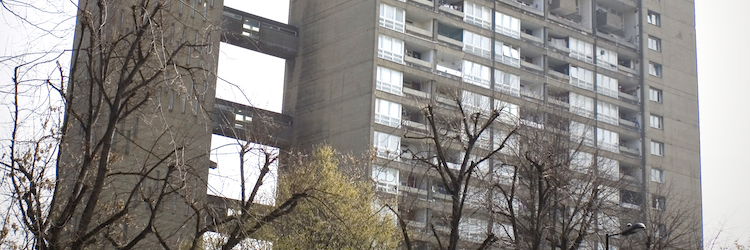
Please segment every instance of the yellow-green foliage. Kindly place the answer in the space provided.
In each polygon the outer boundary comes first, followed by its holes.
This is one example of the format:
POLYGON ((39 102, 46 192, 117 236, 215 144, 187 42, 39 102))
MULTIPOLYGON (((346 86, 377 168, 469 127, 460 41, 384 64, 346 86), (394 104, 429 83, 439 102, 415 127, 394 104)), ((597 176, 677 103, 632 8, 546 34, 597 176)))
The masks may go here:
POLYGON ((295 212, 284 218, 274 225, 274 249, 396 249, 398 242, 395 224, 392 217, 379 212, 379 207, 374 205, 375 197, 372 187, 367 181, 344 175, 339 168, 354 167, 357 166, 339 166, 337 153, 329 147, 323 146, 316 150, 310 161, 290 169, 285 174, 280 171, 279 196, 279 201, 283 202, 290 193, 298 193, 304 190, 314 190, 311 197, 300 203, 295 212))

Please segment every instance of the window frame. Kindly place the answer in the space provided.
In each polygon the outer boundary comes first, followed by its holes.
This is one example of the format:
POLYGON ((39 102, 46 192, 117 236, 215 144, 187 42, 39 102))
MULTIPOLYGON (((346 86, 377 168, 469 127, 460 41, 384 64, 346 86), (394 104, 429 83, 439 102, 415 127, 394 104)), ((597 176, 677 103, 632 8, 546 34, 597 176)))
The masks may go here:
POLYGON ((654 195, 652 195, 652 205, 651 207, 656 210, 662 211, 666 210, 666 197, 662 196, 654 195))
POLYGON ((652 182, 661 183, 665 183, 665 175, 664 170, 656 168, 651 168, 651 180, 652 182))
POLYGON ((405 32, 405 23, 406 25, 405 16, 405 10, 383 3, 381 2, 379 12, 379 26, 393 30, 403 33, 405 32), (388 10, 392 10, 392 17, 389 17, 388 10), (397 18, 401 17, 400 22, 397 18))
POLYGON ((398 169, 372 164, 371 175, 372 180, 376 183, 377 188, 385 192, 392 193, 398 193, 398 188, 400 184, 400 172, 398 169), (388 180, 392 178, 394 180, 388 180))
POLYGON ((655 114, 650 114, 650 121, 649 123, 651 128, 660 129, 661 131, 664 127, 664 121, 663 116, 653 115, 655 114))
POLYGON ((491 38, 483 36, 479 34, 464 30, 463 33, 463 51, 469 53, 485 58, 491 58, 491 54, 492 44, 491 38))
POLYGON ((390 93, 401 96, 403 95, 403 73, 399 71, 381 66, 377 66, 376 73, 376 89, 385 92, 390 93))
POLYGON ((491 73, 491 68, 482 64, 473 61, 463 60, 463 72, 462 81, 468 83, 488 89, 492 88, 491 87, 491 78, 490 71, 491 73))
POLYGON ((497 11, 495 13, 495 33, 499 33, 512 38, 520 39, 521 34, 520 21, 521 20, 517 18, 497 11))
POLYGON ((647 23, 654 25, 658 27, 661 27, 660 16, 660 14, 656 12, 649 10, 648 9, 647 16, 647 23))
POLYGON ((650 145, 650 153, 653 155, 660 156, 664 156, 664 151, 665 151, 664 147, 664 143, 657 141, 651 140, 650 145))
POLYGON ((510 95, 517 97, 520 97, 520 78, 518 75, 512 74, 502 71, 495 69, 494 73, 495 75, 494 90, 510 95))
POLYGON ((650 49, 654 51, 661 52, 662 50, 662 48, 661 39, 649 35, 647 39, 648 39, 647 45, 649 49, 650 49))
POLYGON ((659 103, 663 103, 663 90, 651 87, 649 89, 649 100, 655 102, 659 103))
POLYGON ((492 12, 491 8, 475 3, 468 1, 464 1, 464 14, 463 21, 470 24, 486 29, 492 29, 492 12), (476 14, 479 13, 479 15, 476 14))
POLYGON ((379 34, 378 41, 378 57, 387 60, 401 64, 404 64, 404 60, 405 48, 403 40, 402 40, 381 34, 379 34), (400 45, 400 51, 393 51, 395 43, 400 45), (385 45, 389 45, 387 49, 385 45), (387 41, 389 44, 386 44, 387 41))
POLYGON ((663 67, 661 64, 651 61, 649 61, 649 75, 661 78, 663 75, 663 67))
POLYGON ((384 99, 376 98, 375 101, 374 118, 374 122, 380 124, 392 127, 398 128, 401 124, 401 120, 402 106, 400 103, 389 101, 384 99))
POLYGON ((376 131, 374 131, 373 136, 373 146, 376 151, 376 155, 382 158, 396 160, 400 160, 400 141, 401 137, 397 136, 387 133, 376 131), (396 145, 390 145, 392 141, 396 143, 396 145), (385 145, 381 145, 384 141, 385 143, 385 145), (380 139, 386 139, 383 141, 380 139))

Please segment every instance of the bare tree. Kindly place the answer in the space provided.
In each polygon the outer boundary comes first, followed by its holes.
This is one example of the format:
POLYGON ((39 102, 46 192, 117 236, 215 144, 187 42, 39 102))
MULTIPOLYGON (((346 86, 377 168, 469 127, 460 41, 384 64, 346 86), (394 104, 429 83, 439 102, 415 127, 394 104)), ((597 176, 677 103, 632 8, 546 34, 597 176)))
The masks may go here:
MULTIPOLYGON (((626 185, 620 178, 617 163, 605 157, 609 153, 596 147, 593 127, 582 122, 574 115, 565 115, 566 111, 543 105, 518 111, 518 106, 506 103, 501 97, 491 104, 488 97, 464 91, 448 102, 444 99, 424 105, 419 114, 410 114, 410 122, 421 121, 427 129, 413 129, 413 124, 405 124, 407 131, 403 138, 401 161, 413 165, 407 181, 408 191, 402 193, 397 213, 406 249, 414 249, 426 244, 442 249, 474 248, 481 249, 492 247, 523 249, 541 249, 545 248, 578 249, 589 243, 596 242, 598 234, 611 233, 619 232, 619 203, 620 189, 626 185), (424 212, 425 200, 431 208, 424 212)), ((398 164, 381 161, 377 164, 398 164)))

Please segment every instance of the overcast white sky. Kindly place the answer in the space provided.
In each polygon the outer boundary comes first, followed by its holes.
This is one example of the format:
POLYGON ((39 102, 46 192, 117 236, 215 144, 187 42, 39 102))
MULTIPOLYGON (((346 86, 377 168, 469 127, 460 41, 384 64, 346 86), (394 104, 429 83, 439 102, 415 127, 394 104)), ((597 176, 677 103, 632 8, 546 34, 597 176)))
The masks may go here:
MULTIPOLYGON (((750 138, 750 83, 748 79, 750 51, 750 33, 741 31, 750 23, 750 16, 746 13, 750 8, 750 0, 696 0, 697 35, 700 112, 704 226, 704 235, 707 240, 723 229, 719 239, 724 242, 739 239, 742 243, 750 240, 750 168, 749 160, 743 157, 748 153, 750 138)), ((219 82, 219 97, 280 112, 284 65, 283 60, 222 44, 219 68, 219 76, 235 85, 242 86, 242 91, 250 98, 246 98, 228 84, 219 82)), ((288 18, 288 0, 227 0, 225 5, 271 19, 286 23, 288 18)), ((8 55, 19 50, 12 45, 22 41, 32 40, 16 27, 7 23, 8 17, 0 16, 0 55, 8 55)), ((7 68, 0 67, 0 85, 9 84, 7 68)), ((67 50, 72 45, 56 43, 67 50)), ((686 0, 661 0, 666 1, 690 1, 686 0)), ((0 118, 8 119, 4 114, 0 118)))

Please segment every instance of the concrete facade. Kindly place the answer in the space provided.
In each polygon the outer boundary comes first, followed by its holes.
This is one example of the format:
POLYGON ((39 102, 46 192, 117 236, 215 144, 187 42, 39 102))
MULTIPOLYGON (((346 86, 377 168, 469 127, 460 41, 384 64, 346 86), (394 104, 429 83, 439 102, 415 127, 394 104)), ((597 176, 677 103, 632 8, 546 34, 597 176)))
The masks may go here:
MULTIPOLYGON (((389 0, 367 1, 308 1, 292 0, 289 23, 300 29, 300 44, 298 57, 287 62, 283 112, 295 118, 295 143, 304 147, 325 142, 348 153, 361 154, 372 148, 375 131, 400 136, 420 121, 408 121, 407 114, 418 109, 420 102, 438 103, 452 92, 465 90, 519 105, 521 110, 538 106, 576 106, 568 97, 573 93, 591 98, 595 106, 600 101, 616 107, 613 117, 597 115, 599 107, 591 107, 592 117, 572 119, 615 133, 617 138, 611 151, 601 150, 597 155, 618 161, 620 177, 631 183, 620 192, 639 196, 621 209, 630 215, 622 217, 621 225, 638 220, 659 228, 663 222, 654 220, 656 214, 664 213, 656 199, 666 195, 667 212, 683 213, 690 226, 690 249, 700 249, 702 234, 698 113, 694 5, 692 1, 624 0, 533 1, 498 0, 452 1, 389 0), (490 67, 489 88, 476 86, 463 79, 460 65, 464 60, 490 67), (388 126, 375 121, 377 100, 401 104, 401 126, 388 126), (378 66, 402 73, 403 79, 401 94, 376 89, 378 66), (378 56, 378 36, 386 36, 401 41, 403 61, 378 56), (498 91, 496 70, 520 77, 520 84, 515 91, 498 91), (479 50, 469 47, 465 31, 490 39, 490 45, 479 50), (588 70, 593 79, 581 81, 572 80, 571 67, 588 70), (403 20, 378 21, 383 8, 403 14, 403 20), (507 45, 521 55, 507 61, 497 43, 507 45), (467 13, 468 8, 482 8, 492 15, 489 19, 467 13), (501 15, 509 16, 519 23, 505 26, 501 15), (574 48, 573 40, 587 44, 584 50, 574 48), (605 78, 614 79, 618 82, 608 87, 605 78)), ((401 168, 399 194, 410 193, 401 168)), ((401 138, 401 151, 409 140, 401 138)))

